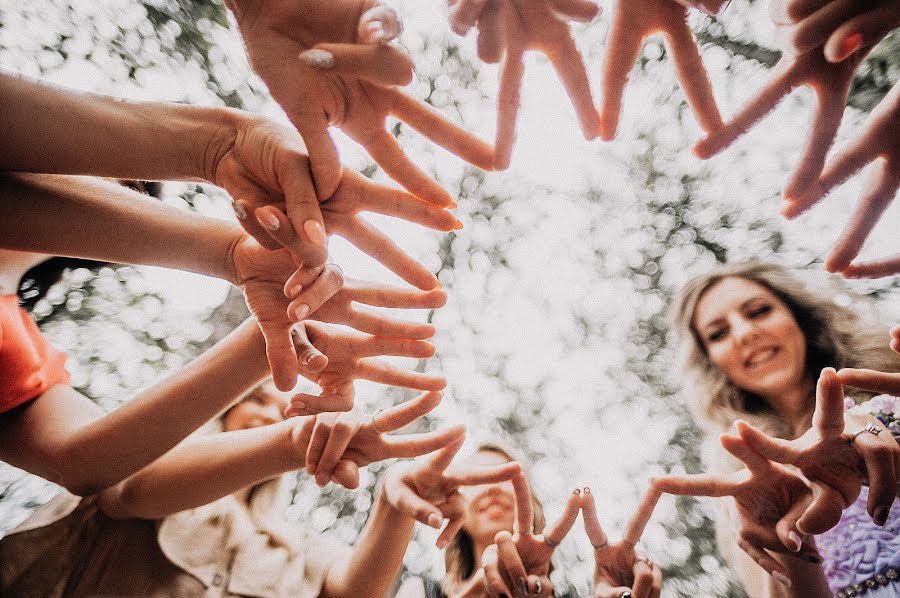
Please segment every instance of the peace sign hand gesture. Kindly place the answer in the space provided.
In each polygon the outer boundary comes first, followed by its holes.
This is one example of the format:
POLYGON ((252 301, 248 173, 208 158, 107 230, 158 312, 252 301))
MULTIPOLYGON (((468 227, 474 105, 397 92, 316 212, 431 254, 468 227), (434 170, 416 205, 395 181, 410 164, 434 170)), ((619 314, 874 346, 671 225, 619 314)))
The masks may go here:
POLYGON ((399 463, 386 472, 384 482, 384 493, 389 505, 428 526, 439 529, 446 518, 447 523, 436 542, 437 548, 444 548, 463 526, 465 514, 465 502, 459 491, 459 487, 503 482, 512 478, 522 471, 517 461, 491 466, 450 467, 451 462, 463 443, 462 433, 458 438, 426 458, 412 463, 399 463))
POLYGON ((619 598, 628 595, 638 598, 658 598, 661 592, 662 572, 656 564, 636 552, 635 547, 639 540, 661 494, 662 490, 652 486, 647 492, 629 524, 622 540, 611 544, 602 529, 597 515, 595 502, 589 488, 585 488, 581 505, 584 527, 590 541, 594 548, 595 563, 594 586, 594 598, 619 598))
POLYGON ((809 506, 797 521, 797 529, 802 533, 820 534, 835 526, 840 519, 843 510, 855 501, 865 480, 869 480, 868 512, 877 525, 884 525, 895 497, 897 479, 900 472, 900 448, 889 433, 881 434, 883 427, 874 417, 844 412, 844 396, 840 380, 832 367, 822 371, 817 387, 817 396, 812 428, 795 440, 789 441, 770 437, 744 422, 739 422, 737 426, 741 437, 753 451, 765 458, 797 467, 810 482, 813 496, 809 506), (845 432, 846 426, 854 433, 845 432))
POLYGON ((720 438, 723 448, 744 463, 747 468, 728 474, 671 475, 653 481, 653 487, 660 491, 678 495, 721 497, 734 497, 738 522, 739 547, 780 583, 790 585, 784 566, 771 556, 770 552, 786 555, 793 555, 812 563, 821 563, 821 557, 809 543, 804 544, 797 530, 797 522, 813 500, 813 493, 801 476, 785 466, 771 462, 753 451, 741 437, 723 434, 720 438))

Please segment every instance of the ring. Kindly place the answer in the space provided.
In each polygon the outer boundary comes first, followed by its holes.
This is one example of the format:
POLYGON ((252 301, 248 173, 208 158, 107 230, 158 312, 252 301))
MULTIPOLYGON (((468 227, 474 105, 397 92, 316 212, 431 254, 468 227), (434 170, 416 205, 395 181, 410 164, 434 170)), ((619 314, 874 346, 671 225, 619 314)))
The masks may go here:
POLYGON ((604 535, 603 539, 601 543, 596 545, 592 543, 592 545, 595 550, 599 550, 607 547, 609 543, 608 541, 608 537, 604 534, 604 535))
POLYGON ((619 598, 632 598, 632 592, 628 590, 624 590, 619 596, 619 598))
POLYGON ((548 536, 544 536, 543 541, 550 547, 554 549, 560 545, 560 543, 553 540, 548 536))
POLYGON ((653 562, 647 557, 643 555, 639 554, 637 554, 635 558, 635 562, 642 562, 652 569, 653 567, 653 562))
POLYGON ((540 580, 539 579, 535 581, 535 588, 533 593, 536 594, 541 594, 542 592, 542 584, 540 580))
POLYGON ((873 422, 869 422, 863 429, 856 432, 851 435, 848 442, 852 445, 857 437, 861 434, 866 433, 870 433, 877 436, 884 430, 873 422))
POLYGON ((370 415, 370 420, 369 424, 379 435, 385 433, 379 429, 375 421, 376 416, 378 416, 385 408, 380 408, 370 415))

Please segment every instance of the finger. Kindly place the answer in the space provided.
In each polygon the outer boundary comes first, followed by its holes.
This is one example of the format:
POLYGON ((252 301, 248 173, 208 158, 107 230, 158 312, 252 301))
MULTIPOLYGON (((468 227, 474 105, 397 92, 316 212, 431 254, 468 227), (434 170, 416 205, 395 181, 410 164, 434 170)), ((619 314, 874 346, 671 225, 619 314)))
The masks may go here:
POLYGON ((399 16, 394 9, 380 2, 375 3, 361 15, 358 23, 357 36, 359 43, 378 44, 385 44, 397 38, 402 32, 403 26, 399 16))
POLYGON ((288 391, 296 385, 300 370, 291 335, 291 323, 285 319, 284 321, 259 321, 258 323, 265 341, 267 359, 271 370, 274 384, 280 391, 288 391))
POLYGON ((793 218, 798 216, 811 207, 833 190, 863 168, 869 162, 876 158, 873 154, 870 142, 866 136, 862 135, 852 141, 832 158, 825 167, 817 183, 806 192, 798 197, 793 197, 790 204, 783 212, 784 217, 793 218))
POLYGON ((589 0, 549 0, 548 5, 554 12, 580 22, 587 23, 592 21, 599 16, 601 9, 596 3, 589 0))
POLYGON ((386 131, 375 132, 370 138, 364 140, 359 139, 374 160, 384 171, 388 176, 400 184, 416 197, 443 207, 448 207, 454 205, 449 193, 411 162, 404 152, 395 137, 386 131))
POLYGON ((597 515, 595 501, 593 496, 589 488, 585 488, 582 498, 581 506, 583 515, 583 525, 590 542, 595 549, 605 547, 608 543, 608 539, 606 535, 603 531, 597 515))
POLYGON ((652 585, 650 594, 650 598, 660 598, 661 594, 662 580, 662 572, 658 565, 654 563, 652 569, 652 585))
POLYGON ((882 438, 873 434, 861 434, 856 437, 854 445, 862 457, 865 463, 865 469, 869 482, 869 493, 867 505, 867 511, 877 525, 881 526, 885 524, 892 504, 896 495, 897 486, 896 463, 897 442, 892 439, 882 438))
MULTIPOLYGON (((584 137, 589 140, 596 138, 600 135, 600 127, 599 114, 595 107, 585 66, 582 58, 570 34, 566 34, 558 44, 547 50, 547 55, 562 82, 571 101, 576 111, 584 137)), ((573 3, 573 0, 556 0, 564 4, 573 3)), ((598 8, 590 2, 585 3, 598 8)))
POLYGON ((427 461, 428 467, 435 471, 445 471, 463 444, 463 438, 457 438, 457 439, 434 452, 427 461))
POLYGON ((386 432, 397 430, 410 424, 433 410, 440 402, 443 395, 439 392, 426 392, 415 398, 381 411, 372 418, 372 424, 376 429, 386 432))
POLYGON ((645 493, 641 501, 636 510, 635 514, 630 521, 623 537, 624 540, 632 545, 637 545, 661 495, 661 491, 651 485, 645 493))
POLYGON ((808 17, 829 3, 834 0, 791 0, 784 2, 776 2, 770 3, 770 15, 773 21, 777 24, 796 24, 808 17))
POLYGON ((397 46, 386 44, 321 43, 299 54, 300 60, 309 66, 327 72, 347 76, 353 76, 376 84, 391 86, 395 85, 404 86, 409 84, 413 77, 413 65, 408 55, 397 46))
POLYGON ((439 283, 435 275, 424 266, 406 253, 392 240, 373 226, 358 219, 354 219, 346 225, 342 235, 356 247, 376 260, 409 284, 423 290, 429 290, 437 287, 439 283))
POLYGON ((440 146, 469 163, 485 170, 493 170, 493 151, 490 145, 464 129, 447 121, 441 114, 434 109, 400 91, 395 91, 393 95, 391 113, 440 146))
POLYGON ((435 347, 427 341, 368 335, 363 335, 359 338, 353 339, 353 348, 358 356, 396 356, 418 358, 429 358, 435 355, 435 347))
POLYGON ((396 507, 399 511, 408 515, 423 524, 436 529, 440 528, 443 517, 438 508, 420 497, 407 486, 403 485, 397 490, 396 507))
POLYGON ((336 293, 343 287, 343 274, 340 268, 335 264, 327 264, 321 274, 311 283, 303 287, 302 291, 290 303, 287 308, 287 312, 294 321, 302 321, 317 310, 336 293))
POLYGON ((536 575, 532 574, 527 577, 527 587, 530 588, 531 595, 537 598, 549 598, 554 596, 554 587, 549 577, 536 575))
POLYGON ((708 159, 728 147, 755 125, 777 106, 781 99, 790 93, 793 88, 795 73, 790 69, 784 69, 776 74, 748 103, 743 106, 731 120, 696 143, 693 149, 694 154, 702 159, 708 159))
POLYGON ((842 385, 880 394, 888 394, 894 396, 900 396, 900 374, 896 373, 885 373, 867 369, 847 368, 837 371, 837 376, 842 385))
POLYGON ((622 598, 622 597, 632 593, 631 587, 623 586, 612 586, 607 584, 598 588, 599 583, 595 582, 595 598, 622 598))
POLYGON ((400 190, 367 182, 361 185, 360 197, 363 211, 377 213, 406 220, 436 230, 447 232, 458 229, 460 225, 458 220, 447 210, 421 200, 411 194, 400 190))
POLYGON ((386 317, 375 311, 352 309, 343 322, 334 322, 347 325, 361 332, 376 335, 407 338, 418 340, 426 340, 433 337, 436 331, 433 325, 427 323, 413 322, 386 317))
POLYGON ((891 31, 898 22, 897 5, 869 10, 853 18, 846 21, 830 34, 824 48, 824 55, 828 61, 834 63, 842 61, 864 46, 874 45, 891 31))
POLYGON ((649 598, 652 589, 653 581, 653 576, 652 569, 645 561, 639 560, 635 560, 632 569, 633 578, 632 589, 632 594, 633 598, 649 598))
POLYGON ((497 596, 504 596, 509 597, 513 595, 513 591, 509 588, 499 570, 499 556, 496 545, 491 544, 484 552, 482 556, 482 564, 485 576, 485 583, 490 590, 497 596))
POLYGON ((439 288, 426 291, 392 286, 384 284, 372 283, 361 281, 353 281, 345 284, 345 288, 349 293, 352 301, 376 307, 407 309, 436 309, 445 305, 447 298, 447 293, 439 288))
POLYGON ((316 466, 316 479, 319 486, 324 486, 332 478, 335 468, 343 455, 359 427, 339 416, 335 423, 316 466))
POLYGON ((687 101, 704 131, 711 132, 721 128, 723 124, 715 99, 711 83, 702 61, 698 46, 691 31, 685 22, 669 29, 666 33, 666 37, 671 50, 677 77, 685 93, 687 101))
POLYGON ((464 37, 470 29, 475 26, 479 19, 486 4, 486 0, 457 0, 456 4, 450 9, 450 21, 451 29, 457 34, 464 37))
POLYGON ((446 477, 454 484, 461 486, 471 486, 498 483, 510 480, 522 472, 521 465, 516 462, 510 462, 493 466, 465 467, 456 468, 446 473, 446 477))
POLYGON ((695 474, 691 475, 671 475, 654 479, 652 485, 662 492, 675 495, 720 497, 734 495, 737 489, 737 484, 723 476, 719 474, 695 474))
POLYGON ((761 431, 745 422, 739 421, 736 425, 739 435, 754 452, 769 460, 787 464, 794 464, 800 456, 800 450, 789 441, 783 439, 770 437, 761 431))
POLYGON ((834 527, 840 520, 843 509, 848 505, 842 494, 833 488, 820 483, 814 483, 812 486, 813 496, 809 506, 803 514, 797 521, 796 526, 799 532, 803 534, 821 534, 834 527))
POLYGON ((320 372, 326 368, 328 363, 328 358, 315 347, 309 339, 304 325, 293 326, 291 332, 291 336, 301 373, 307 375, 312 375, 320 372))
MULTIPOLYGON (((769 549, 790 554, 796 554, 803 549, 803 539, 797 530, 797 522, 806 510, 811 502, 812 498, 812 494, 808 492, 803 495, 800 499, 795 501, 784 516, 778 521, 775 527, 775 531, 780 541, 781 546, 777 546, 769 549)), ((816 551, 806 550, 807 561, 811 553, 816 551)))
POLYGON ((437 391, 445 389, 448 383, 443 376, 427 374, 411 370, 402 370, 378 359, 371 358, 358 361, 356 377, 385 385, 427 391, 437 391))
POLYGON ((823 438, 834 438, 840 436, 844 430, 844 397, 842 385, 836 374, 835 368, 823 368, 817 383, 816 394, 816 405, 813 415, 813 425, 823 438))
POLYGON ((448 521, 447 524, 440 534, 436 541, 436 546, 440 549, 444 549, 453 539, 460 530, 465 522, 466 506, 465 500, 459 492, 454 492, 440 508, 444 516, 448 521))
MULTIPOLYGON (((306 266, 314 267, 323 264, 327 253, 325 237, 324 232, 316 230, 316 224, 305 224, 316 240, 304 229, 304 238, 300 238, 291 221, 285 213, 272 206, 265 206, 254 210, 254 218, 266 232, 279 246, 287 249, 306 266)), ((311 217, 305 220, 306 216, 299 218, 305 223, 320 222, 322 218, 317 204, 313 207, 302 208, 312 213, 311 217)))
POLYGON ((723 433, 720 437, 720 442, 723 448, 745 464, 750 471, 761 473, 765 473, 771 470, 770 462, 752 450, 740 436, 735 436, 723 433))
POLYGON ((401 458, 411 458, 444 449, 459 442, 464 436, 465 426, 455 426, 447 429, 430 432, 387 437, 384 441, 390 456, 401 458))
POLYGON ((524 474, 520 473, 512 478, 516 499, 515 507, 517 530, 520 534, 528 535, 533 533, 533 509, 531 491, 527 479, 524 474))
POLYGON ((829 37, 840 25, 860 11, 858 0, 833 0, 800 21, 794 29, 791 37, 792 45, 797 54, 801 54, 823 45, 829 37))
POLYGON ((900 184, 900 177, 891 177, 888 164, 878 164, 879 172, 872 173, 871 178, 859 201, 851 219, 838 239, 825 262, 825 270, 831 272, 839 272, 845 270, 859 253, 867 238, 878 222, 885 211, 892 202, 900 184))
MULTIPOLYGON (((315 187, 310 178, 310 163, 304 154, 296 152, 289 155, 287 166, 279 167, 280 162, 276 162, 277 177, 284 191, 286 213, 295 234, 287 236, 287 247, 307 267, 322 265, 327 258, 327 242, 323 220, 315 187)), ((310 155, 309 160, 314 160, 313 152, 322 150, 307 145, 310 155)), ((312 161, 312 167, 315 174, 316 161, 312 161)), ((327 131, 321 133, 327 137, 327 131)))
POLYGON ((501 565, 506 571, 510 579, 516 587, 513 596, 527 596, 528 592, 527 583, 527 574, 526 570, 509 531, 504 530, 496 534, 495 540, 501 565))
POLYGON ((839 89, 818 90, 818 101, 810 125, 810 133, 797 166, 784 189, 783 196, 789 200, 801 197, 817 181, 823 170, 826 156, 833 142, 842 119, 846 95, 839 93, 839 89))
POLYGON ((480 59, 488 64, 495 64, 499 62, 502 56, 502 40, 500 18, 500 6, 498 2, 494 0, 489 0, 483 8, 478 25, 477 52, 480 59))
POLYGON ((332 480, 348 489, 355 489, 359 487, 359 468, 357 464, 351 460, 347 459, 342 459, 337 464, 332 475, 332 480))
POLYGON ((524 70, 521 48, 507 48, 506 55, 501 72, 498 92, 497 127, 493 159, 493 169, 504 170, 508 168, 511 161, 511 156, 516 137, 516 123, 521 101, 521 87, 524 70))
POLYGON ((554 545, 559 545, 571 529, 576 519, 581 508, 582 499, 578 492, 573 492, 569 497, 567 501, 563 512, 558 520, 551 526, 546 529, 543 534, 545 538, 549 538, 554 545))
MULTIPOLYGON (((900 274, 900 254, 886 258, 851 264, 840 273, 847 278, 878 278, 900 274)), ((900 348, 895 348, 895 352, 900 352, 900 348)), ((900 347, 900 341, 896 341, 897 346, 900 347)))
POLYGON ((347 382, 343 384, 329 387, 319 396, 303 393, 298 393, 291 398, 291 405, 285 410, 286 417, 312 415, 329 412, 344 412, 353 409, 354 390, 352 382, 347 382))
POLYGON ((614 11, 612 29, 609 35, 608 51, 604 68, 603 96, 600 114, 600 135, 603 140, 610 141, 615 137, 621 109, 622 98, 629 74, 640 52, 642 38, 639 30, 629 21, 621 4, 618 2, 614 11))
POLYGON ((308 268, 304 267, 297 268, 288 278, 284 285, 284 291, 285 297, 292 299, 296 297, 302 291, 304 287, 312 283, 325 269, 324 263, 322 266, 308 268))
MULTIPOLYGON (((261 245, 267 249, 272 250, 276 250, 282 248, 281 244, 274 240, 268 232, 260 223, 257 219, 251 216, 252 212, 260 202, 260 197, 263 198, 261 203, 268 203, 269 195, 258 189, 259 196, 255 197, 246 191, 240 194, 244 197, 252 197, 254 201, 249 201, 244 199, 238 200, 232 200, 232 208, 242 228, 250 235, 261 245)), ((235 190, 236 184, 232 184, 228 186, 233 194, 241 191, 235 190)))
POLYGON ((306 467, 309 474, 313 476, 317 475, 317 466, 331 433, 332 426, 337 417, 330 414, 318 416, 308 445, 306 457, 306 467))
POLYGON ((342 168, 335 145, 328 132, 329 123, 324 112, 308 112, 304 114, 294 114, 288 113, 290 120, 300 133, 309 154, 310 167, 312 171, 316 196, 324 198, 331 197, 337 188, 342 175, 342 168))
POLYGON ((783 585, 790 587, 791 584, 784 568, 770 555, 763 550, 756 547, 743 540, 738 540, 738 546, 746 553, 761 567, 773 577, 777 581, 783 585))

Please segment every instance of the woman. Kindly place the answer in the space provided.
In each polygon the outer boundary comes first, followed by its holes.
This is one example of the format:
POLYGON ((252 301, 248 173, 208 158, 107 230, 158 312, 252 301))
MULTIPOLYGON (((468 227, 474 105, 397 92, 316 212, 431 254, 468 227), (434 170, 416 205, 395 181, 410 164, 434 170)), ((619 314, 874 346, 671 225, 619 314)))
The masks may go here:
MULTIPOLYGON (((656 482, 659 490, 683 494, 731 495, 736 499, 737 516, 719 521, 720 540, 751 596, 826 596, 900 565, 900 539, 895 532, 884 533, 866 514, 867 490, 857 495, 866 473, 872 479, 872 495, 876 493, 875 480, 894 476, 892 464, 887 473, 879 462, 880 456, 900 454, 890 434, 878 435, 877 420, 842 411, 841 377, 830 368, 860 367, 883 372, 900 372, 900 357, 886 346, 883 330, 868 326, 857 313, 835 301, 832 295, 814 292, 780 266, 761 263, 743 263, 723 267, 690 281, 679 294, 672 311, 675 333, 683 354, 685 375, 695 414, 708 431, 724 433, 740 418, 755 425, 738 424, 739 436, 722 436, 722 446, 749 466, 732 474, 688 477, 675 476, 656 482), (803 520, 825 515, 823 505, 828 497, 844 500, 838 509, 847 507, 840 525, 816 541, 801 536, 803 520), (767 449, 771 442, 807 476, 805 481, 793 470, 770 462, 749 448, 767 449), (836 566, 844 561, 857 562, 859 577, 838 576, 836 566), (846 461, 838 479, 824 480, 828 471, 838 471, 837 452, 846 461), (783 440, 769 440, 758 429, 783 440), (737 543, 748 555, 731 549, 737 543), (773 573, 770 579, 756 562, 773 573), (871 570, 876 561, 884 570, 871 570), (831 449, 821 451, 829 440, 831 449)), ((891 508, 893 483, 878 484, 879 500, 869 502, 869 514, 888 531, 900 524, 900 507, 891 508)), ((884 596, 900 596, 900 586, 882 588, 884 596)), ((735 463, 720 459, 717 469, 735 471, 735 463)), ((831 525, 807 526, 819 533, 831 525)))

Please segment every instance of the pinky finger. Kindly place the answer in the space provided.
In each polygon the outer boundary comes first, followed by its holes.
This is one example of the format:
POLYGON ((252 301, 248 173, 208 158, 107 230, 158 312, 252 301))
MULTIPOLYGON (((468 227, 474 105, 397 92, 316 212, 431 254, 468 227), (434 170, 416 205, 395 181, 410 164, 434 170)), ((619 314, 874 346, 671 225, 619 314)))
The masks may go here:
POLYGON ((763 550, 741 539, 738 543, 739 547, 746 553, 761 567, 772 576, 774 580, 786 587, 791 587, 791 581, 787 576, 784 570, 773 557, 763 550))

